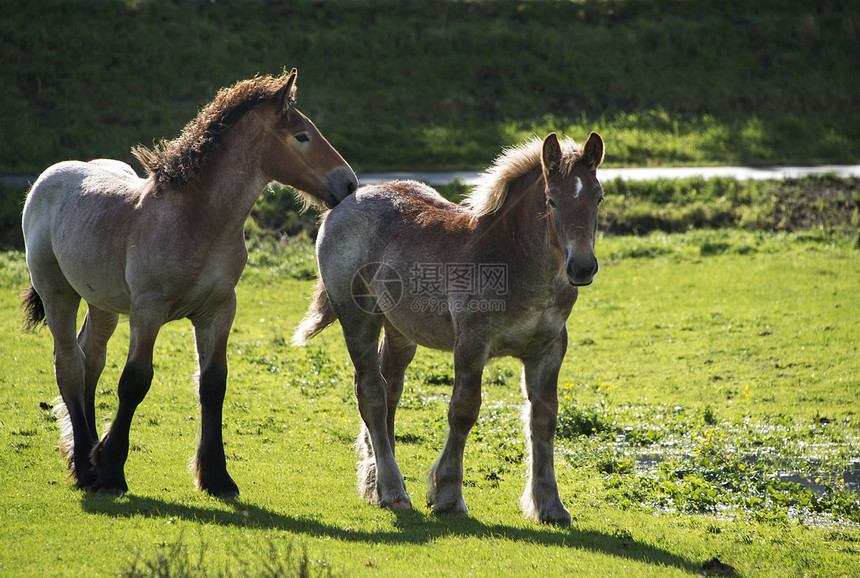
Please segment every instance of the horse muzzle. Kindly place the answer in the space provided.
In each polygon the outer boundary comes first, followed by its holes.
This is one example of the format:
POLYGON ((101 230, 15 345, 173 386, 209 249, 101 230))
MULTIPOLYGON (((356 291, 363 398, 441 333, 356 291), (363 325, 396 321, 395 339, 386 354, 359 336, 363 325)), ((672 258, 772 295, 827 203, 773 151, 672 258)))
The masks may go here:
POLYGON ((356 191, 359 183, 356 174, 348 167, 339 167, 327 175, 325 179, 327 190, 324 201, 328 208, 333 208, 347 197, 356 191))
POLYGON ((566 273, 570 284, 574 286, 586 286, 591 284, 598 270, 598 263, 596 258, 592 256, 591 258, 579 261, 571 259, 566 264, 566 273))

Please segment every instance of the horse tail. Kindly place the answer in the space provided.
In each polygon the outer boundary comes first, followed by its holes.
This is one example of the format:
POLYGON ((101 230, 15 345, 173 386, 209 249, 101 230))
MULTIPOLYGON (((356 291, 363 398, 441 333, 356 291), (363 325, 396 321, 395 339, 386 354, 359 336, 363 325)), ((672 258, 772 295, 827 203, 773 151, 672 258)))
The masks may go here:
POLYGON ((46 315, 43 301, 31 283, 29 287, 22 293, 22 307, 24 311, 24 329, 27 331, 34 331, 46 323, 46 315))
POLYGON ((295 345, 304 345, 311 339, 337 320, 331 301, 324 286, 321 278, 317 278, 313 302, 305 316, 299 325, 293 337, 292 343, 295 345))

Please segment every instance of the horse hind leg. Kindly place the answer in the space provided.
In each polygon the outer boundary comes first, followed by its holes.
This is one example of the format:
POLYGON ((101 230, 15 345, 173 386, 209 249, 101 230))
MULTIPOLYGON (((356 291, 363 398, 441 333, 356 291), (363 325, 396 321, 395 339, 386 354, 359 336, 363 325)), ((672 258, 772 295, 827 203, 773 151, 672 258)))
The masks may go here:
POLYGON ((357 467, 358 492, 361 498, 370 503, 379 503, 379 496, 377 488, 376 469, 376 459, 369 431, 366 424, 362 421, 359 434, 356 441, 357 467))
MULTIPOLYGON (((387 428, 388 439, 393 453, 395 449, 395 438, 394 429, 396 409, 403 391, 406 369, 413 358, 417 348, 416 344, 406 338, 390 324, 386 324, 378 353, 380 369, 386 384, 387 428)), ((363 422, 356 444, 356 448, 359 458, 358 467, 359 493, 366 501, 379 502, 376 487, 376 461, 369 431, 363 422)))
MULTIPOLYGON (((56 404, 54 410, 60 429, 60 451, 67 463, 71 477, 77 480, 77 487, 88 488, 95 478, 89 459, 90 451, 96 441, 94 427, 89 421, 87 414, 85 375, 85 355, 76 338, 76 320, 80 298, 68 283, 57 265, 47 266, 38 266, 30 264, 34 290, 41 299, 46 322, 53 338, 55 375, 62 402, 56 404)), ((28 300, 32 303, 35 299, 31 290, 28 300)))
POLYGON ((355 370, 354 385, 360 414, 364 423, 358 442, 359 455, 366 454, 366 459, 359 463, 358 479, 359 493, 363 498, 384 508, 395 510, 405 510, 411 508, 411 502, 395 459, 387 425, 387 386, 380 369, 378 354, 375 347, 381 324, 375 316, 367 316, 355 311, 352 317, 338 313, 344 330, 344 335, 355 370))
POLYGON ((105 366, 107 345, 116 328, 118 321, 118 315, 102 311, 90 305, 78 336, 77 341, 85 356, 85 411, 90 432, 93 439, 98 439, 96 428, 95 403, 95 394, 98 382, 105 366))
POLYGON ((80 471, 87 472, 83 479, 79 478, 79 487, 88 487, 94 480, 95 475, 90 462, 85 470, 74 463, 90 460, 90 453, 98 438, 96 427, 95 404, 95 391, 101 374, 105 365, 107 344, 117 324, 118 316, 89 307, 85 319, 77 338, 77 346, 83 354, 84 378, 83 404, 84 422, 89 435, 85 443, 75 443, 75 427, 73 423, 72 412, 62 396, 58 399, 53 411, 61 431, 61 451, 68 462, 70 471, 74 473, 80 471), (75 446, 81 449, 79 457, 75 458, 75 446))
POLYGON ((448 412, 448 433, 443 452, 431 468, 428 478, 428 505, 433 506, 433 514, 468 514, 468 509, 462 493, 463 475, 463 459, 466 440, 471 429, 477 421, 481 404, 481 381, 483 368, 487 358, 486 346, 468 338, 460 338, 455 349, 455 381, 448 412))
POLYGON ((378 354, 381 373, 386 383, 387 423, 388 436, 393 451, 395 446, 395 440, 394 427, 396 410, 404 388, 405 376, 406 369, 413 359, 417 348, 416 344, 407 338, 391 325, 386 323, 378 354))

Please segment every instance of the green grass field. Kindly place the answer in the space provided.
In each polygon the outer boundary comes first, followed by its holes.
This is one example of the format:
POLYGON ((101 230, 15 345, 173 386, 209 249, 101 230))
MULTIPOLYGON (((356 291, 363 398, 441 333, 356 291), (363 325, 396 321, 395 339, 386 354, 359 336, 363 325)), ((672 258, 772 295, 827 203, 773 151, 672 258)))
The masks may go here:
MULTIPOLYGON (((516 503, 525 481, 518 366, 510 359, 495 360, 486 370, 482 412, 466 450, 465 492, 471 516, 434 518, 424 505, 425 474, 444 442, 447 401, 453 376, 451 355, 421 349, 410 369, 398 419, 398 459, 416 508, 399 515, 363 503, 356 494, 353 442, 359 423, 347 355, 337 325, 304 348, 292 348, 288 341, 310 298, 313 251, 306 241, 254 251, 238 290, 240 307, 229 346, 230 374, 224 419, 228 466, 242 493, 236 501, 218 501, 194 491, 187 465, 195 445, 197 424, 191 327, 186 321, 167 325, 158 339, 154 386, 135 418, 127 473, 131 492, 120 498, 80 493, 65 480, 55 421, 45 408, 55 397, 49 332, 19 333, 16 292, 27 282, 21 253, 3 253, 0 269, 0 350, 0 531, 6 545, 0 552, 1 575, 165 575, 267 575, 291 569, 346 575, 595 575, 691 576, 734 569, 737 576, 853 576, 860 568, 860 499, 858 495, 860 356, 860 259, 851 239, 813 232, 785 234, 697 230, 684 234, 601 238, 596 249, 602 268, 593 286, 584 289, 568 324, 572 342, 560 378, 561 407, 556 460, 561 496, 575 517, 569 530, 525 522, 516 503)), ((115 386, 126 354, 127 324, 120 323, 96 402, 100 418, 108 421, 115 406, 115 386)))
MULTIPOLYGON (((165 326, 156 345, 154 385, 135 417, 126 471, 130 492, 121 498, 81 493, 67 481, 51 406, 55 397, 50 332, 21 333, 18 294, 28 281, 19 226, 24 188, 0 185, 0 250, 0 284, 0 576, 468 575, 473 576, 858 576, 860 569, 860 180, 828 177, 745 183, 724 179, 607 184, 597 254, 602 266, 594 285, 584 288, 568 324, 571 343, 560 377, 556 465, 561 497, 575 518, 567 530, 525 522, 517 503, 526 480, 518 364, 510 359, 495 360, 485 370, 483 410, 466 449, 465 495, 470 517, 434 517, 425 506, 425 474, 442 448, 453 370, 451 354, 421 350, 410 367, 398 417, 397 457, 416 508, 398 515, 363 503, 357 495, 353 441, 361 423, 352 391, 352 372, 339 327, 332 327, 303 349, 288 344, 312 293, 314 218, 300 213, 290 191, 276 187, 261 197, 245 230, 252 253, 238 289, 239 309, 229 347, 230 376, 223 420, 229 470, 242 491, 237 501, 218 501, 194 490, 188 464, 196 445, 198 422, 192 328, 187 321, 165 326)), ((727 2, 720 0, 580 0, 549 2, 327 2, 5 0, 0 28, 0 173, 37 174, 60 159, 110 157, 131 161, 130 147, 175 136, 219 88, 251 76, 299 67, 298 104, 357 171, 483 169, 505 146, 554 129, 580 141, 597 129, 607 144, 606 166, 856 163, 860 155, 860 4, 855 0, 727 2)), ((120 321, 96 400, 101 427, 111 420, 128 341, 128 321, 120 321)), ((456 182, 441 192, 456 200, 466 189, 456 182)))

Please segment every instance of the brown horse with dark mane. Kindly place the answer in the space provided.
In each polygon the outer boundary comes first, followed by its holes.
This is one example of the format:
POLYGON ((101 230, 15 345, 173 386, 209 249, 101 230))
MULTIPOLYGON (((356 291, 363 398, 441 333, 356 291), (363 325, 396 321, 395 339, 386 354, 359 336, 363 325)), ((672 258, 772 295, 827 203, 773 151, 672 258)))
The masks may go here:
POLYGON ((296 69, 277 77, 259 76, 220 91, 175 140, 158 142, 153 149, 138 147, 133 151, 149 175, 140 179, 129 165, 115 160, 69 161, 51 166, 38 178, 28 195, 23 215, 23 228, 31 285, 24 299, 30 329, 46 322, 53 336, 56 377, 63 403, 56 408, 63 431, 61 447, 79 487, 118 495, 128 490, 124 472, 133 414, 149 390, 153 374, 153 347, 162 324, 186 317, 193 323, 199 364, 200 440, 194 462, 197 486, 213 495, 236 496, 239 490, 227 471, 222 439, 222 410, 227 378, 227 343, 236 308, 235 286, 247 260, 243 226, 257 198, 268 182, 277 181, 297 188, 306 203, 331 208, 357 190, 357 179, 351 168, 308 119, 294 107, 296 69), (130 331, 129 354, 118 384, 118 407, 114 421, 99 442, 94 403, 96 387, 106 361, 106 347, 121 314, 128 314, 130 331), (87 314, 77 335, 76 318, 81 298, 87 303, 87 314))
POLYGON ((594 250, 598 208, 604 194, 595 174, 604 157, 602 137, 593 132, 583 146, 551 134, 511 150, 500 157, 462 207, 445 200, 433 190, 416 182, 397 182, 364 187, 326 214, 317 241, 320 281, 313 305, 296 333, 296 343, 303 343, 339 319, 355 371, 355 391, 364 425, 356 443, 360 453, 359 492, 366 500, 397 511, 412 506, 395 458, 395 413, 404 385, 404 374, 419 345, 454 352, 455 379, 448 414, 448 436, 442 453, 429 473, 428 501, 435 513, 467 513, 462 490, 464 443, 480 412, 482 371, 488 358, 511 355, 523 362, 523 391, 529 402, 524 417, 529 449, 529 478, 520 504, 529 518, 567 526, 572 518, 560 499, 554 472, 553 440, 557 422, 557 378, 567 347, 566 323, 581 287, 591 283, 598 268, 594 250), (377 351, 380 329, 384 335, 377 351))

